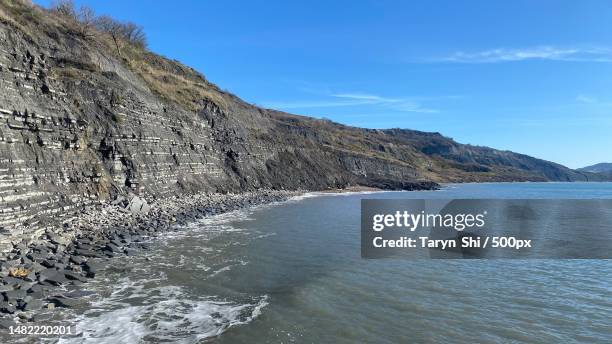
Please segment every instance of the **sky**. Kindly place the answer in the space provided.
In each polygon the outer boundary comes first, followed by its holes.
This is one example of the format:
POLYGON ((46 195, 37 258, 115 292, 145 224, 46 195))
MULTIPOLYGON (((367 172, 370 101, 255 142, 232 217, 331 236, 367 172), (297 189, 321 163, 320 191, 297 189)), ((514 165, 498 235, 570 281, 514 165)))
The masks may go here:
MULTIPOLYGON (((370 128, 403 128, 439 132, 460 142, 516 151, 576 168, 612 159, 612 1, 574 1, 383 1, 277 1, 214 1, 76 0, 77 5, 86 4, 99 13, 144 25, 151 51, 180 61, 202 72, 208 80, 254 104, 298 114, 330 119, 345 124, 370 128)), ((35 0, 39 5, 48 6, 49 0, 35 0)))

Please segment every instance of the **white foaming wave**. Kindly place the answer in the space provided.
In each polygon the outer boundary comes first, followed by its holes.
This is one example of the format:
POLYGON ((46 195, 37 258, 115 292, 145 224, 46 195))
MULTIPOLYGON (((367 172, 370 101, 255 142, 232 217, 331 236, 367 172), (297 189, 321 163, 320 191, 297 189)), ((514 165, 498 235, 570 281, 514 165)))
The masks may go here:
MULTIPOLYGON (((168 279, 156 272, 144 280, 135 280, 125 277, 114 283, 112 291, 107 290, 101 298, 93 302, 85 313, 74 317, 79 336, 75 338, 62 338, 61 343, 115 343, 149 341, 159 342, 164 341, 191 343, 207 338, 217 336, 233 326, 247 323, 261 314, 262 309, 268 304, 266 295, 252 298, 240 302, 221 300, 211 297, 193 296, 187 295, 180 286, 159 286, 168 279)), ((221 232, 239 232, 247 230, 231 226, 231 222, 252 220, 253 209, 245 209, 199 219, 181 227, 179 231, 170 231, 160 235, 164 239, 178 239, 185 236, 206 238, 210 235, 215 236, 221 232)), ((205 265, 197 267, 206 271, 213 270, 207 277, 212 277, 229 270, 236 266, 246 265, 249 261, 240 260, 225 262, 230 264, 215 270, 205 265)), ((155 258, 155 265, 165 266, 171 262, 160 259, 158 250, 144 253, 149 260, 155 258)), ((139 274, 151 273, 149 263, 138 269, 139 274)), ((174 265, 182 266, 188 262, 182 254, 174 265)), ((173 240, 160 240, 159 236, 155 239, 163 247, 173 240)), ((208 254, 213 248, 203 247, 208 254)))
POLYGON ((194 266, 197 270, 208 271, 212 268, 208 266, 207 265, 202 263, 203 264, 195 264, 194 266))
POLYGON ((241 211, 236 211, 234 212, 215 215, 190 222, 185 225, 176 227, 180 230, 173 231, 169 231, 161 233, 155 238, 155 242, 162 246, 170 240, 175 240, 183 238, 187 236, 192 237, 206 237, 212 233, 235 232, 244 232, 248 229, 235 227, 229 224, 230 222, 237 221, 249 221, 254 219, 248 216, 251 215, 241 211))
POLYGON ((288 201, 301 201, 305 199, 317 197, 334 196, 349 196, 362 194, 361 195, 375 194, 383 192, 385 193, 390 192, 402 192, 404 191, 384 190, 376 190, 374 191, 340 191, 336 192, 330 191, 318 191, 310 192, 300 195, 289 198, 288 201))
POLYGON ((132 306, 130 307, 122 308, 101 314, 94 318, 83 318, 78 321, 76 325, 76 333, 80 333, 80 336, 73 338, 61 337, 58 343, 99 343, 103 344, 108 343, 136 343, 148 333, 147 328, 143 323, 136 321, 136 316, 144 311, 145 306, 132 306))
POLYGON ((309 193, 304 193, 299 195, 293 196, 287 199, 287 202, 292 202, 290 201, 296 202, 294 201, 299 201, 310 198, 318 197, 322 195, 323 195, 323 193, 317 192, 307 192, 309 193))
POLYGON ((248 221, 253 220, 252 216, 251 216, 253 212, 252 209, 241 209, 211 216, 205 217, 192 223, 198 227, 209 225, 219 225, 234 221, 248 221))
POLYGON ((214 271, 209 275, 208 274, 207 278, 211 278, 214 277, 220 273, 231 270, 233 267, 240 266, 244 266, 248 264, 249 264, 249 262, 244 260, 238 260, 230 263, 230 264, 223 267, 214 271))
POLYGON ((203 230, 207 232, 243 232, 247 230, 243 228, 239 228, 228 225, 222 225, 212 226, 208 225, 201 228, 201 230, 203 230))
POLYGON ((94 302, 89 311, 77 317, 76 332, 80 335, 71 338, 65 337, 60 339, 59 343, 133 343, 145 341, 161 342, 168 341, 175 343, 191 343, 204 339, 217 336, 234 326, 248 323, 260 315, 264 307, 268 305, 268 296, 264 295, 243 303, 220 300, 215 300, 211 297, 194 299, 177 286, 168 286, 146 289, 134 282, 123 279, 116 291, 110 297, 94 302), (130 298, 147 296, 141 304, 126 304, 126 296, 130 298), (124 295, 128 289, 130 295, 124 295))
MULTIPOLYGON (((320 196, 345 196, 343 197, 350 196, 360 194, 366 195, 369 194, 373 194, 383 192, 383 191, 350 191, 352 192, 322 192, 321 191, 320 196)), ((388 191, 384 191, 385 192, 387 192, 388 191)))
POLYGON ((254 239, 260 239, 269 237, 277 235, 277 233, 275 232, 270 232, 272 233, 261 234, 254 237, 254 239))
POLYGON ((231 269, 233 265, 227 265, 229 266, 225 266, 219 269, 214 271, 208 276, 206 277, 214 277, 220 273, 231 270, 231 269))
POLYGON ((241 209, 225 213, 208 216, 192 221, 190 221, 183 225, 176 225, 173 227, 179 230, 162 232, 157 235, 156 239, 164 238, 165 239, 172 239, 181 238, 187 235, 192 235, 195 233, 212 231, 216 232, 231 231, 243 231, 244 229, 235 228, 228 223, 235 221, 250 221, 255 219, 251 217, 252 213, 252 209, 241 209))

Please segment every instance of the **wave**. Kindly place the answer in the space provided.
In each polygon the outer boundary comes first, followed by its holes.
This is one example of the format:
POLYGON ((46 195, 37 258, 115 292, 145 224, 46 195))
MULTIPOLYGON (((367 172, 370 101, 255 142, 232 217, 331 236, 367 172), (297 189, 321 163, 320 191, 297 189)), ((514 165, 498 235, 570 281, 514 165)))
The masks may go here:
MULTIPOLYGON (((164 233, 156 239, 155 249, 142 252, 142 256, 116 262, 118 268, 124 265, 129 267, 129 275, 113 271, 110 275, 104 274, 88 285, 99 294, 83 313, 69 311, 79 336, 62 338, 58 343, 105 343, 158 342, 191 343, 220 335, 231 327, 248 323, 259 316, 268 303, 268 295, 245 295, 228 299, 219 296, 198 294, 186 286, 175 286, 164 270, 174 271, 179 270, 186 272, 197 269, 202 279, 211 278, 248 263, 246 259, 225 257, 217 264, 213 263, 219 254, 223 255, 224 247, 206 245, 208 240, 224 233, 231 236, 232 242, 236 242, 235 236, 242 237, 246 229, 233 226, 233 222, 251 220, 252 209, 243 209, 201 219, 188 224, 178 231, 164 233), (174 255, 169 255, 168 250, 175 251, 175 245, 184 240, 203 242, 201 246, 187 245, 174 255), (206 272, 204 277, 200 272, 206 272)), ((257 237, 263 233, 252 233, 257 237)))
POLYGON ((103 343, 158 342, 171 341, 175 343, 190 343, 220 335, 231 327, 248 323, 260 315, 263 308, 268 305, 268 296, 253 297, 247 302, 238 302, 205 298, 197 298, 185 292, 183 288, 175 286, 169 286, 153 288, 145 288, 137 283, 125 279, 112 295, 91 305, 90 309, 76 319, 76 332, 80 335, 71 338, 63 337, 58 343, 103 343))

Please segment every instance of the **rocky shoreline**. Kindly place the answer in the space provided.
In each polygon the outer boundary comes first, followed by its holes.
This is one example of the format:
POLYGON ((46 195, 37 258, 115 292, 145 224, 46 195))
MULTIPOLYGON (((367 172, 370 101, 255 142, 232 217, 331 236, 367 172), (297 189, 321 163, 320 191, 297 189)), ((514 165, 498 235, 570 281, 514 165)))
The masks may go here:
POLYGON ((0 302, 0 328, 7 328, 21 322, 33 322, 38 320, 36 312, 44 308, 72 307, 79 303, 79 299, 84 294, 77 291, 67 292, 65 286, 78 286, 95 277, 100 270, 105 268, 105 262, 111 258, 124 255, 135 255, 140 250, 149 249, 149 240, 164 232, 178 230, 189 222, 208 216, 268 203, 286 200, 304 192, 292 191, 260 190, 261 191, 236 194, 200 194, 162 199, 150 205, 137 197, 133 197, 129 200, 122 197, 95 209, 84 210, 71 220, 62 224, 61 228, 47 231, 41 238, 28 245, 22 242, 14 245, 13 250, 0 258, 0 291, 2 298, 0 302))

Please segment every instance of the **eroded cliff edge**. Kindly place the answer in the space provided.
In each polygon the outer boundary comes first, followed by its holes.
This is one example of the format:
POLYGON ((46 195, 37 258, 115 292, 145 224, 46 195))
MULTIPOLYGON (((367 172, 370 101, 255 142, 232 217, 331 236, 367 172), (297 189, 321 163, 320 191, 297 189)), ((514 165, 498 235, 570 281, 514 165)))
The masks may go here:
POLYGON ((207 192, 240 192, 261 189, 315 190, 360 185, 391 189, 419 189, 435 187, 438 182, 492 181, 570 181, 596 178, 549 162, 510 152, 459 144, 439 134, 397 129, 373 130, 350 127, 327 121, 283 113, 253 106, 220 89, 189 67, 127 44, 117 49, 105 34, 78 35, 66 19, 20 0, 3 0, 0 4, 0 224, 3 249, 12 242, 33 238, 74 216, 80 209, 113 199, 118 195, 136 195, 149 201, 184 194, 207 192))

